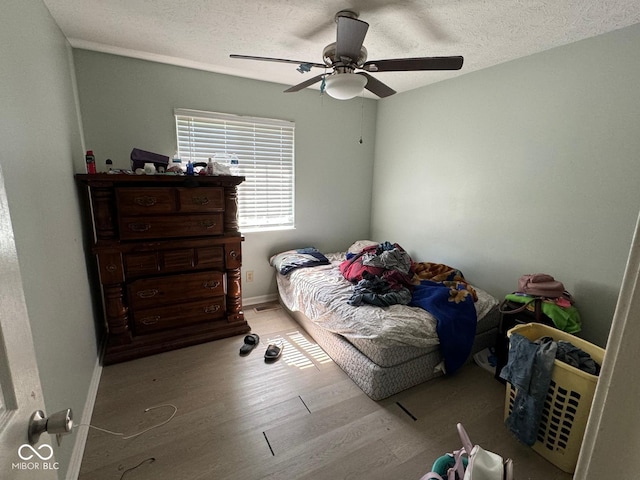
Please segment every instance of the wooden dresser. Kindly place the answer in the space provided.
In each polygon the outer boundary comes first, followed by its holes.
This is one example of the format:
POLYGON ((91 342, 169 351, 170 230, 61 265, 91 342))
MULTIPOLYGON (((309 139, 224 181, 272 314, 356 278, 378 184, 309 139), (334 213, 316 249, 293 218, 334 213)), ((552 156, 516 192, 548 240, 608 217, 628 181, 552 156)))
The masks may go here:
POLYGON ((76 179, 91 200, 90 217, 94 233, 92 252, 97 258, 107 334, 104 364, 120 362, 173 349, 248 332, 250 328, 244 318, 241 294, 241 243, 243 239, 238 230, 237 213, 237 187, 245 177, 225 176, 146 176, 115 174, 77 174, 76 179))

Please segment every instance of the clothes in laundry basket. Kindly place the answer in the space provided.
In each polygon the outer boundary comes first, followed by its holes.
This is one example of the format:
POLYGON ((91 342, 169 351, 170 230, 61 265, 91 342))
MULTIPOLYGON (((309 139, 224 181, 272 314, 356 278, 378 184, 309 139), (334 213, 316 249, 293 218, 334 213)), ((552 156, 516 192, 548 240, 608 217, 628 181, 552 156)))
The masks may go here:
POLYGON ((502 378, 516 387, 517 391, 512 411, 505 423, 508 429, 521 441, 530 447, 535 443, 546 396, 550 385, 554 361, 556 357, 557 343, 552 341, 540 343, 533 342, 521 334, 513 334, 510 338, 509 361, 500 374, 502 378))
POLYGON ((556 355, 556 359, 564 362, 572 366, 592 375, 599 375, 601 367, 588 353, 566 341, 558 341, 558 347, 556 355))

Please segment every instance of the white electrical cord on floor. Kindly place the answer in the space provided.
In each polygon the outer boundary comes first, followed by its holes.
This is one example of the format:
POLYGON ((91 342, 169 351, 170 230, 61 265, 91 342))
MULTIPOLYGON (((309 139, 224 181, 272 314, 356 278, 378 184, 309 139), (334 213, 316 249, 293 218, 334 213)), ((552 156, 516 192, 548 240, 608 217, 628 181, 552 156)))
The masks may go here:
POLYGON ((81 426, 86 426, 112 435, 119 436, 124 440, 130 439, 141 435, 153 429, 157 428, 166 424, 173 419, 176 414, 178 409, 175 405, 171 404, 164 404, 146 408, 144 411, 145 413, 151 410, 166 407, 170 407, 174 409, 174 410, 170 417, 166 420, 156 425, 152 426, 134 434, 126 435, 123 433, 114 432, 106 429, 94 426, 90 424, 80 424, 74 425, 74 429, 81 426))

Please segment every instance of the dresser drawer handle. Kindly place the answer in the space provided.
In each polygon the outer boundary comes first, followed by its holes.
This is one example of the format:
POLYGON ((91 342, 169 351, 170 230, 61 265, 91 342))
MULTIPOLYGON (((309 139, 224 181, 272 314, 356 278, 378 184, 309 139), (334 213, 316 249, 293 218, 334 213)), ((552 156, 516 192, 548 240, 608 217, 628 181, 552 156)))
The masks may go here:
POLYGON ((151 229, 151 224, 145 223, 130 223, 132 224, 128 224, 128 228, 133 231, 136 232, 143 232, 147 231, 151 229))
POLYGON ((134 202, 138 205, 146 207, 154 206, 157 202, 157 197, 143 196, 141 197, 136 197, 134 198, 134 202))
POLYGON ((218 281, 208 281, 203 283, 203 287, 206 288, 214 289, 220 286, 220 282, 218 281))
POLYGON ((220 305, 211 305, 206 307, 205 306, 204 311, 206 313, 214 313, 220 310, 220 305))
POLYGON ((193 202, 198 205, 205 205, 209 204, 209 200, 208 197, 204 196, 195 196, 193 197, 192 198, 193 202))
POLYGON ((237 256, 237 252, 235 250, 231 250, 229 253, 229 255, 230 257, 235 259, 237 256))
POLYGON ((160 292, 156 289, 146 289, 148 290, 144 290, 137 292, 137 296, 141 298, 149 298, 153 297, 160 292))
POLYGON ((209 220, 205 221, 201 221, 200 224, 202 226, 208 229, 209 229, 215 226, 216 224, 216 222, 212 220, 209 220))
POLYGON ((141 323, 145 325, 152 325, 157 324, 160 320, 161 317, 159 316, 155 316, 151 317, 145 317, 141 319, 141 323))

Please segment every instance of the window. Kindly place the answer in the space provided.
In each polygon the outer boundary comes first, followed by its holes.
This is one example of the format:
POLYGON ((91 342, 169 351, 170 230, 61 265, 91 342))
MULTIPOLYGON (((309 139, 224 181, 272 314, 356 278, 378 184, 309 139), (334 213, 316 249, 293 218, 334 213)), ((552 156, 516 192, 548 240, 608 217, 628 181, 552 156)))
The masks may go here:
POLYGON ((182 109, 175 109, 178 151, 183 163, 190 162, 207 162, 209 157, 230 157, 235 155, 238 159, 239 175, 245 176, 246 180, 238 188, 238 217, 240 229, 245 230, 294 227, 294 139, 295 123, 287 121, 240 116, 228 114, 182 109))

